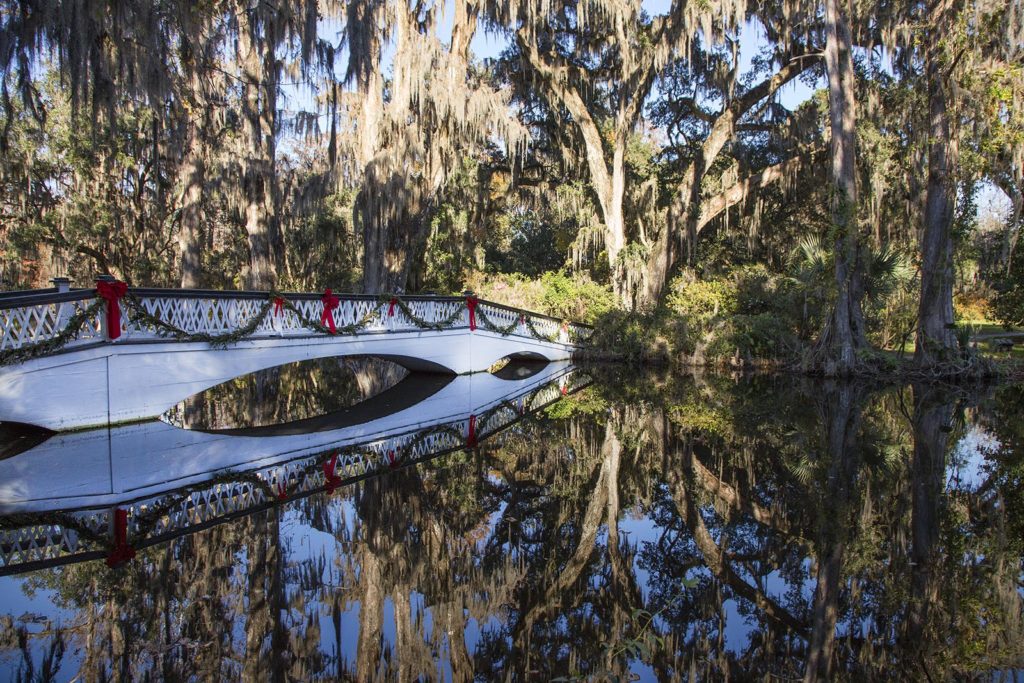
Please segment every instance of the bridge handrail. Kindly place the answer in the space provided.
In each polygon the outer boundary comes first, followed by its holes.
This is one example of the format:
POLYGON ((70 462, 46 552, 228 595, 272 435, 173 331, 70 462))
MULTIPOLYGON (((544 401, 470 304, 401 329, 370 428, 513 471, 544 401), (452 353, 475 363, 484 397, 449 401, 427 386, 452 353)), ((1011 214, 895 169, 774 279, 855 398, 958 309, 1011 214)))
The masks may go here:
MULTIPOLYGON (((130 288, 120 326, 127 338, 175 336, 180 339, 226 343, 256 334, 278 336, 327 331, 317 321, 322 313, 321 293, 130 288), (278 298, 288 303, 288 313, 275 308, 274 316, 268 315, 269 307, 278 298), (172 305, 176 302, 203 302, 196 305, 172 305), (232 334, 244 332, 238 339, 232 334)), ((453 329, 476 325, 494 332, 573 344, 584 342, 592 331, 591 327, 469 296, 345 294, 338 296, 338 307, 330 316, 343 333, 406 331, 418 328, 453 329)), ((93 289, 49 290, 0 294, 0 365, 51 353, 61 348, 106 341, 102 301, 93 289)))

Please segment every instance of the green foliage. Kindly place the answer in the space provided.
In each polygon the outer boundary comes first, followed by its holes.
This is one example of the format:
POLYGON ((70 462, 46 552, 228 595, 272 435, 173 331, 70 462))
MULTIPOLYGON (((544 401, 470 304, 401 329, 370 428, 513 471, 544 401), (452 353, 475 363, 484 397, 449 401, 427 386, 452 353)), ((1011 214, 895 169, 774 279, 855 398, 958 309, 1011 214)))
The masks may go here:
POLYGON ((551 271, 542 275, 540 280, 543 287, 543 309, 547 314, 590 324, 617 307, 616 300, 609 286, 597 284, 588 276, 584 274, 569 275, 564 271, 551 271))
POLYGON ((296 291, 322 291, 327 285, 338 291, 358 291, 362 276, 357 249, 358 240, 353 222, 353 208, 356 196, 356 190, 349 188, 327 196, 317 211, 296 220, 294 229, 289 232, 286 256, 289 267, 279 286, 281 289, 296 291))
POLYGON ((664 341, 656 338, 654 319, 650 314, 612 309, 594 321, 594 332, 591 338, 591 346, 597 354, 610 355, 627 363, 633 364, 654 358, 663 357, 667 350, 664 341))
POLYGON ((532 279, 520 274, 493 274, 473 273, 466 279, 466 287, 482 298, 525 310, 543 313, 550 316, 591 324, 616 308, 617 304, 610 287, 596 283, 588 275, 581 273, 571 275, 563 271, 552 271, 543 274, 539 279, 532 279))
POLYGON ((797 328, 799 312, 792 286, 787 279, 771 273, 761 264, 733 268, 724 276, 712 279, 698 280, 690 273, 684 273, 672 282, 666 300, 667 308, 679 318, 678 338, 679 350, 702 361, 720 362, 737 357, 747 362, 757 359, 782 359, 794 351, 797 343, 793 330, 797 328))
POLYGON ((996 294, 991 303, 991 309, 997 320, 1008 327, 1024 325, 1024 258, 1018 257, 1012 262, 1009 272, 1002 275, 996 282, 996 294))

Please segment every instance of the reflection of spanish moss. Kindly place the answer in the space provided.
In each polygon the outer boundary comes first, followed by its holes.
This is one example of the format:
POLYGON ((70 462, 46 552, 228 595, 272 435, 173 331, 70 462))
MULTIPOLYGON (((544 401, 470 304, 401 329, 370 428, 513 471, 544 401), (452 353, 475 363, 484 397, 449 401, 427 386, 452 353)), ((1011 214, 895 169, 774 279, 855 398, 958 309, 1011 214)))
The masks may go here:
MULTIPOLYGON (((84 679, 201 678, 404 680, 443 675, 454 680, 549 679, 561 676, 626 677, 639 666, 659 680, 786 679, 918 680, 983 677, 1024 664, 1019 577, 1024 547, 1010 529, 1019 524, 1020 427, 1003 419, 1020 411, 1021 396, 969 397, 975 425, 985 425, 997 443, 1008 444, 968 486, 946 479, 950 450, 963 433, 949 393, 916 386, 911 392, 874 392, 848 384, 806 386, 779 378, 745 381, 708 377, 699 381, 675 380, 656 391, 634 387, 584 391, 541 418, 517 422, 475 449, 361 481, 330 496, 306 496, 144 551, 117 574, 100 563, 85 563, 34 574, 31 585, 52 590, 70 617, 30 628, 13 616, 0 619, 0 642, 19 658, 18 638, 26 638, 38 672, 51 659, 84 679)), ((519 408, 513 401, 479 423, 519 408)))

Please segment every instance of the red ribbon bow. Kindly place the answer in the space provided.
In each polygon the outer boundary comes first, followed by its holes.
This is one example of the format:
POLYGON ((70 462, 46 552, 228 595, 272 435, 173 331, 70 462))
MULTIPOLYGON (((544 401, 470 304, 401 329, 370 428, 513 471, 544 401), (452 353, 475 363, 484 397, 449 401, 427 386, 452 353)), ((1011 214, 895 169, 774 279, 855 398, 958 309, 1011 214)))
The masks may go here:
POLYGON ((283 314, 284 306, 284 299, 281 297, 275 297, 273 302, 274 306, 274 316, 279 316, 283 314))
POLYGON ((128 514, 126 510, 118 508, 114 512, 114 546, 110 553, 106 559, 106 564, 112 568, 120 565, 134 558, 136 554, 135 550, 127 541, 127 518, 128 514))
POLYGON ((339 298, 333 295, 331 288, 327 288, 324 293, 321 299, 323 305, 323 309, 321 317, 321 323, 327 326, 331 334, 336 334, 336 328, 332 313, 339 305, 339 298))
POLYGON ((108 338, 112 340, 119 338, 121 332, 119 300, 127 294, 127 287, 126 283, 119 281, 98 280, 96 284, 97 295, 106 301, 106 317, 108 338))
POLYGON ((322 469, 324 473, 326 481, 325 489, 328 494, 333 493, 336 488, 341 484, 342 480, 336 473, 336 467, 338 455, 334 453, 331 460, 322 464, 322 469))
POLYGON ((394 315, 395 307, 397 303, 397 298, 392 297, 389 302, 388 313, 388 317, 392 317, 394 315))
POLYGON ((476 320, 476 315, 475 311, 478 303, 478 299, 474 297, 467 297, 466 302, 469 313, 469 327, 472 332, 477 328, 476 320))
POLYGON ((471 414, 469 418, 466 441, 466 448, 475 448, 477 445, 476 420, 475 414, 471 414))
POLYGON ((526 319, 525 314, 521 312, 519 316, 519 324, 521 325, 525 325, 526 323, 526 319))

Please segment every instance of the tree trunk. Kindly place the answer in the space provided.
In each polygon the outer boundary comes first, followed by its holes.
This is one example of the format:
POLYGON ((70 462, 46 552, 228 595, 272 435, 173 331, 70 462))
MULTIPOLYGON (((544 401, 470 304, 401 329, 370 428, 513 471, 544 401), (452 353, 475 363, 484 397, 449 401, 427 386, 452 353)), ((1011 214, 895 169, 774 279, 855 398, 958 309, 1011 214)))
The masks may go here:
POLYGON ((618 299, 626 308, 631 309, 634 305, 634 295, 632 291, 630 274, 626 272, 628 264, 622 263, 622 252, 626 245, 625 217, 623 204, 625 185, 625 139, 619 140, 617 135, 615 148, 613 152, 611 181, 605 188, 598 188, 601 196, 600 205, 605 224, 605 241, 613 287, 618 299))
POLYGON ((939 528, 949 436, 955 405, 941 389, 916 383, 913 387, 914 403, 913 427, 914 445, 912 469, 911 561, 910 596, 907 607, 905 639, 910 652, 919 656, 907 658, 924 664, 928 648, 925 641, 930 620, 930 607, 937 602, 939 590, 938 581, 942 575, 938 562, 939 528))
MULTIPOLYGON (((957 162, 957 142, 951 137, 947 101, 946 85, 939 53, 938 36, 934 36, 926 55, 929 109, 929 146, 927 193, 921 244, 921 283, 915 356, 915 362, 921 368, 933 368, 941 364, 955 362, 959 356, 952 300, 953 280, 953 245, 951 233, 954 201, 951 169, 957 162)), ((937 31, 942 16, 935 16, 941 3, 935 3, 932 9, 933 19, 932 28, 937 31)))
POLYGON ((249 270, 245 278, 245 287, 252 289, 271 289, 277 284, 279 256, 276 252, 280 241, 276 235, 277 208, 276 204, 275 149, 274 122, 276 114, 277 69, 273 65, 274 45, 263 45, 255 34, 256 28, 250 22, 239 34, 238 42, 242 60, 243 95, 242 99, 243 159, 242 197, 245 226, 250 254, 249 270))
POLYGON ((844 582, 842 572, 845 550, 856 527, 851 511, 855 508, 856 482, 860 461, 857 449, 864 399, 863 388, 849 383, 829 385, 822 394, 819 410, 826 430, 829 462, 828 477, 821 501, 820 521, 815 547, 818 562, 817 579, 812 609, 812 627, 804 676, 805 683, 820 680, 831 680, 836 625, 839 613, 839 597, 844 582))
POLYGON ((182 172, 184 180, 180 218, 179 247, 180 257, 180 287, 185 288, 199 288, 201 273, 202 201, 205 178, 205 167, 197 131, 198 125, 190 122, 187 145, 186 158, 182 172))
POLYGON ((835 234, 834 252, 837 299, 826 327, 818 341, 813 364, 831 376, 851 375, 858 363, 857 352, 867 346, 861 302, 863 294, 857 220, 855 83, 852 63, 850 29, 839 0, 826 0, 826 41, 825 58, 828 77, 833 186, 832 221, 835 234))

